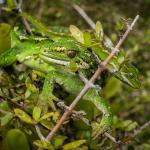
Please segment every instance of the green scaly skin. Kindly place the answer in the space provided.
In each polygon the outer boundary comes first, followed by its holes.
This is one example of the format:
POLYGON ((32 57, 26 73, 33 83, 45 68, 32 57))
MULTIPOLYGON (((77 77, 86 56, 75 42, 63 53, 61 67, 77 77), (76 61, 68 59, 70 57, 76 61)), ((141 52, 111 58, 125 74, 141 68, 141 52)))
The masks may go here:
MULTIPOLYGON (((53 93, 54 86, 54 82, 56 82, 62 86, 69 94, 74 96, 78 95, 82 88, 83 88, 84 84, 79 77, 75 72, 77 71, 81 73, 86 77, 89 78, 97 68, 97 62, 93 56, 91 50, 98 56, 100 60, 104 59, 109 55, 108 51, 104 51, 104 48, 99 46, 93 46, 90 51, 84 46, 69 35, 70 36, 57 36, 50 39, 46 37, 38 36, 28 36, 21 30, 15 29, 11 32, 12 44, 12 48, 6 51, 0 55, 0 67, 4 67, 13 64, 16 60, 26 65, 31 68, 42 72, 46 74, 44 85, 40 97, 39 95, 38 105, 45 109, 50 102, 51 107, 54 108, 53 101, 51 100, 59 100, 53 93)), ((95 108, 96 108, 103 113, 102 119, 98 126, 93 132, 94 137, 97 138, 101 134, 110 129, 112 125, 112 118, 113 116, 111 108, 107 102, 107 101, 103 99, 100 95, 98 95, 95 89, 91 89, 83 96, 83 101, 88 101, 94 104, 95 108)), ((117 62, 117 58, 113 58, 112 64, 109 65, 109 70, 113 72, 113 68, 115 71, 116 73, 116 67, 119 71, 119 63, 117 62)), ((121 73, 117 70, 116 76, 121 80, 126 78, 126 74, 121 73)), ((137 79, 131 80, 129 79, 131 86, 137 86, 139 82, 135 82, 137 79)), ((88 114, 91 112, 85 112, 88 114)))

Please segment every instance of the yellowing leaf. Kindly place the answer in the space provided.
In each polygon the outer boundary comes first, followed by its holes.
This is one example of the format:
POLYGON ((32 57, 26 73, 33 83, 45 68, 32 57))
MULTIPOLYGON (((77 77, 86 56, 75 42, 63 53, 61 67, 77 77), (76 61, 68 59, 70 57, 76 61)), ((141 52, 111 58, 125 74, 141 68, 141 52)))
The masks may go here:
POLYGON ((73 25, 70 25, 69 30, 74 38, 79 42, 83 44, 84 43, 84 39, 83 34, 80 30, 80 29, 73 25))
POLYGON ((41 120, 42 120, 52 117, 54 114, 54 112, 49 112, 51 113, 47 113, 43 115, 40 119, 41 120))
POLYGON ((29 91, 34 92, 32 93, 38 92, 38 89, 32 84, 31 83, 30 78, 28 77, 25 82, 26 86, 29 91))
POLYGON ((86 142, 86 140, 76 140, 76 141, 68 143, 63 146, 63 150, 71 150, 80 146, 86 142))
POLYGON ((40 119, 41 120, 39 121, 44 120, 48 118, 52 117, 55 122, 58 118, 59 117, 59 113, 57 112, 49 112, 51 113, 47 113, 43 115, 40 119))
POLYGON ((17 108, 18 109, 14 109, 15 115, 21 119, 19 120, 21 120, 27 123, 31 124, 35 124, 35 123, 32 119, 27 113, 22 110, 17 108))
POLYGON ((103 41, 102 40, 104 35, 102 25, 100 21, 98 21, 96 22, 95 31, 97 33, 95 33, 97 40, 103 41))
POLYGON ((38 122, 40 118, 41 112, 41 108, 39 107, 34 107, 32 117, 33 115, 33 119, 38 122))
POLYGON ((50 150, 54 150, 54 148, 51 143, 48 142, 43 140, 41 141, 42 140, 37 140, 33 142, 35 145, 41 148, 47 149, 50 150))

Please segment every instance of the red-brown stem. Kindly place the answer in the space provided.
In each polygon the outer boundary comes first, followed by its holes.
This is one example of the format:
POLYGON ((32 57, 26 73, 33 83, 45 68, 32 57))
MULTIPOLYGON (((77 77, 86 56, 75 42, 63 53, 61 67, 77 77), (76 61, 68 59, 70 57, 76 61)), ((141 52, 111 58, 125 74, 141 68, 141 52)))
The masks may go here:
MULTIPOLYGON (((126 38, 129 33, 132 29, 136 22, 139 18, 139 15, 137 15, 134 19, 130 26, 128 26, 126 31, 115 47, 109 55, 100 65, 94 74, 91 78, 85 85, 84 87, 78 95, 74 100, 69 107, 64 113, 61 118, 57 123, 50 133, 49 133, 46 138, 48 141, 52 141, 51 140, 55 134, 59 129, 66 119, 72 112, 72 111, 78 103, 83 96, 85 95, 88 90, 89 89, 90 89, 92 84, 94 84, 94 83, 97 78, 102 72, 102 71, 106 69, 108 64, 114 55, 118 52, 119 52, 119 49, 122 44, 126 38)), ((37 150, 42 150, 42 148, 40 148, 37 150)))

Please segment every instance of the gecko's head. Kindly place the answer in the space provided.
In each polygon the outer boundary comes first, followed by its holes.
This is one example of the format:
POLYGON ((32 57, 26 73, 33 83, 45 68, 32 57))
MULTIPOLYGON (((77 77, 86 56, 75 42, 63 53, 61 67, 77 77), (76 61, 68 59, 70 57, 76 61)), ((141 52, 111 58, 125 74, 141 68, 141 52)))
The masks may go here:
POLYGON ((91 56, 90 52, 83 46, 79 43, 73 39, 66 37, 68 38, 61 37, 60 39, 60 37, 56 39, 53 42, 49 43, 46 47, 42 48, 42 51, 40 56, 41 58, 42 59, 48 63, 59 65, 67 67, 72 67, 72 66, 76 68, 77 69, 81 68, 84 69, 88 69, 90 65, 91 62, 92 64, 91 56))

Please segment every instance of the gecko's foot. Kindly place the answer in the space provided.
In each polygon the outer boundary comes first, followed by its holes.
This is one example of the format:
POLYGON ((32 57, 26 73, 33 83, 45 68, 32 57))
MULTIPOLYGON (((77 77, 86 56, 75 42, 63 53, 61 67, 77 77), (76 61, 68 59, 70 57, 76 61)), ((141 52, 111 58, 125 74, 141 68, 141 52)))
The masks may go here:
POLYGON ((47 113, 49 107, 54 111, 56 111, 56 107, 55 106, 54 101, 58 101, 58 98, 56 97, 52 94, 49 95, 49 97, 47 97, 43 94, 42 93, 39 97, 37 105, 42 108, 42 109, 44 113, 47 113))
POLYGON ((101 91, 101 87, 100 86, 96 84, 97 85, 93 85, 94 87, 92 88, 96 89, 96 90, 97 96, 100 91, 101 91))
POLYGON ((92 123, 92 128, 93 132, 92 130, 92 136, 93 140, 97 139, 98 138, 107 131, 106 130, 104 127, 103 127, 98 123, 92 123))
MULTIPOLYGON (((84 77, 84 75, 79 72, 78 73, 79 77, 84 83, 85 84, 90 84, 88 82, 90 81, 88 79, 84 77)), ((101 89, 102 88, 98 85, 91 84, 91 88, 97 89, 96 90, 97 95, 100 91, 101 89)))
MULTIPOLYGON (((85 116, 87 114, 85 112, 81 110, 82 111, 79 111, 73 110, 72 113, 73 116, 85 116)), ((69 110, 69 108, 66 104, 65 106, 65 103, 61 101, 62 102, 58 102, 57 105, 59 107, 64 110, 69 110)))
POLYGON ((81 80, 82 82, 83 80, 84 84, 87 84, 88 80, 82 73, 79 72, 77 73, 79 77, 81 80))
MULTIPOLYGON (((71 116, 73 119, 79 119, 83 121, 86 125, 90 126, 89 120, 83 116, 87 115, 86 114, 85 112, 81 110, 82 111, 79 111, 73 110, 71 116)), ((67 105, 66 106, 64 102, 59 102, 58 101, 57 106, 66 111, 67 110, 69 110, 69 107, 67 105)))

